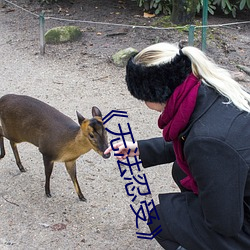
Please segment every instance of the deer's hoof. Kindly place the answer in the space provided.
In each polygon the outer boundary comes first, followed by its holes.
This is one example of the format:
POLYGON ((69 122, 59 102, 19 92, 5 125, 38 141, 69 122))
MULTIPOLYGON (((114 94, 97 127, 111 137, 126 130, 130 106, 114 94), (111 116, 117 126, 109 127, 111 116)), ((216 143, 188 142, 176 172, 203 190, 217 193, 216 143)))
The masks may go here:
POLYGON ((79 201, 83 201, 86 202, 88 200, 83 196, 78 198, 81 200, 79 201))

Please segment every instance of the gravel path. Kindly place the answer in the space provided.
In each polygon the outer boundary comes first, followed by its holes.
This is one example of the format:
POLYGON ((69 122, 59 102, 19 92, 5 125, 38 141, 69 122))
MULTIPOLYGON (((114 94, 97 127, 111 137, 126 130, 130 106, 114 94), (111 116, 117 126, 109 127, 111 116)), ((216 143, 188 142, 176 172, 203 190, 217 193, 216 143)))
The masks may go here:
MULTIPOLYGON (((6 156, 1 161, 0 196, 0 249, 146 249, 161 249, 155 240, 145 240, 136 238, 135 216, 129 206, 132 200, 126 194, 124 181, 120 176, 116 161, 112 158, 105 160, 92 151, 81 157, 77 160, 78 180, 84 194, 87 199, 87 203, 79 201, 72 184, 63 164, 57 163, 52 174, 51 183, 52 199, 45 197, 44 192, 44 169, 41 155, 34 146, 24 143, 19 145, 19 151, 26 173, 20 173, 15 163, 13 155, 7 140, 5 140, 6 150, 6 156)), ((1 94, 14 93, 29 95, 39 99, 55 107, 76 121, 76 110, 89 118, 91 114, 91 108, 94 104, 99 107, 104 115, 116 108, 128 111, 129 118, 125 121, 130 123, 135 139, 148 138, 152 136, 161 136, 156 124, 157 114, 148 111, 143 104, 133 99, 127 91, 124 82, 124 69, 118 68, 109 63, 106 57, 85 52, 81 43, 71 44, 48 48, 44 57, 40 56, 37 36, 37 32, 31 33, 37 26, 37 19, 18 11, 8 12, 0 9, 0 78, 1 94)), ((157 193, 176 190, 169 175, 171 168, 157 167, 145 172, 152 195, 146 199, 154 198, 154 203, 158 203, 157 193)), ((117 129, 118 122, 125 122, 115 118, 108 124, 109 128, 117 129)), ((139 228, 141 232, 149 232, 146 223, 142 221, 139 228)))
MULTIPOLYGON (((145 222, 141 221, 136 229, 135 214, 130 210, 131 197, 127 196, 125 189, 126 182, 122 179, 115 158, 105 160, 92 151, 77 159, 78 180, 84 194, 87 199, 87 203, 79 201, 70 178, 65 169, 63 164, 57 163, 52 174, 51 183, 52 199, 47 198, 44 194, 44 169, 41 155, 34 146, 24 143, 19 145, 19 151, 23 165, 27 169, 27 173, 20 173, 7 140, 5 140, 6 156, 1 160, 0 195, 0 249, 85 249, 154 250, 161 249, 155 240, 137 239, 136 232, 150 232, 145 222)), ((112 54, 123 48, 131 46, 140 49, 151 43, 168 39, 178 41, 187 36, 186 32, 131 30, 117 27, 80 25, 85 34, 80 42, 67 44, 46 46, 46 56, 39 55, 39 25, 36 17, 9 6, 0 10, 0 78, 1 96, 8 93, 15 93, 33 96, 53 106, 76 121, 76 110, 86 117, 90 117, 92 105, 99 106, 104 116, 114 109, 128 111, 128 118, 113 118, 107 125, 109 129, 117 131, 119 122, 123 125, 130 124, 135 140, 161 136, 161 132, 157 127, 158 114, 147 109, 144 104, 131 97, 126 88, 124 81, 125 70, 114 66, 109 59, 112 54), (124 34, 116 36, 116 32, 124 34)), ((136 3, 129 1, 108 1, 106 6, 101 5, 101 1, 91 0, 84 6, 80 0, 70 7, 54 5, 54 9, 45 10, 50 13, 70 18, 146 25, 150 25, 151 20, 141 19, 137 8, 129 9, 127 5, 136 3), (60 8, 60 13, 55 12, 60 8)), ((208 47, 209 55, 233 71, 237 71, 236 65, 241 64, 249 67, 250 46, 249 25, 226 29, 213 29, 208 38, 208 47)), ((173 192, 178 191, 170 176, 171 166, 159 166, 140 172, 145 173, 152 194, 145 197, 147 201, 153 199, 157 205, 159 193, 173 192)), ((242 83, 249 88, 249 77, 243 75, 242 83)), ((46 29, 60 24, 50 21, 46 25, 46 29)), ((216 23, 226 23, 227 19, 211 19, 216 23)), ((40 8, 28 6, 39 14, 40 8)), ((110 140, 117 137, 109 135, 110 140)))

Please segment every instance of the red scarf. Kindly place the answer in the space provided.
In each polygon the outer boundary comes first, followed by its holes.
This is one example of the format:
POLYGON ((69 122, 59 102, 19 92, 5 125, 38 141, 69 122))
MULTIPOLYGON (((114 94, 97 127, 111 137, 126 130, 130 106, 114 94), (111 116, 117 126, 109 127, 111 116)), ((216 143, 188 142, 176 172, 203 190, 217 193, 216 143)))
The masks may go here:
POLYGON ((180 133, 185 129, 195 108, 198 91, 200 84, 200 80, 191 73, 185 80, 182 84, 178 86, 170 97, 166 102, 165 108, 163 112, 160 116, 158 122, 159 128, 163 129, 163 136, 166 141, 172 141, 176 157, 176 160, 181 169, 187 174, 187 177, 182 180, 181 181, 182 186, 192 191, 196 194, 198 194, 198 188, 196 183, 191 173, 184 156, 183 149, 183 145, 179 137, 180 133))

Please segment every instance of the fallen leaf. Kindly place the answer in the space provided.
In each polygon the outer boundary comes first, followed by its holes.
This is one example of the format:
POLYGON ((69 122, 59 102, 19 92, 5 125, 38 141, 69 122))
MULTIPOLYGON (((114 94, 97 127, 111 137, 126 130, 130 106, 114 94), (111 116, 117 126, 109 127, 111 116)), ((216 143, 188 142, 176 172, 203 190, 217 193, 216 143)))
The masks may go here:
POLYGON ((56 224, 55 224, 51 226, 52 230, 55 231, 60 231, 66 229, 66 224, 60 223, 56 224))
POLYGON ((155 14, 152 14, 144 12, 144 13, 143 17, 146 18, 151 18, 155 17, 155 14))

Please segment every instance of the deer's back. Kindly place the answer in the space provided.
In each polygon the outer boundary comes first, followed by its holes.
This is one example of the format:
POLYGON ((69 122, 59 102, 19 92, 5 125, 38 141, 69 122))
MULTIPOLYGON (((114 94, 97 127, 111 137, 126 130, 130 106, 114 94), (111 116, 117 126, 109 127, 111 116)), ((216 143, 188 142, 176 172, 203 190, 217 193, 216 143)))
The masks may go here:
POLYGON ((59 111, 47 104, 43 102, 28 96, 20 95, 9 94, 4 96, 0 98, 0 115, 1 123, 3 131, 5 137, 14 141, 17 142, 27 141, 39 147, 42 142, 47 140, 51 143, 57 143, 56 140, 67 140, 76 133, 79 127, 74 121, 59 111))

